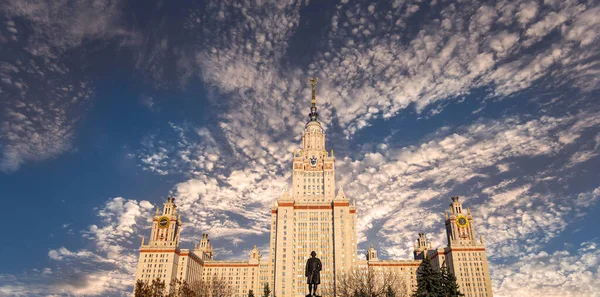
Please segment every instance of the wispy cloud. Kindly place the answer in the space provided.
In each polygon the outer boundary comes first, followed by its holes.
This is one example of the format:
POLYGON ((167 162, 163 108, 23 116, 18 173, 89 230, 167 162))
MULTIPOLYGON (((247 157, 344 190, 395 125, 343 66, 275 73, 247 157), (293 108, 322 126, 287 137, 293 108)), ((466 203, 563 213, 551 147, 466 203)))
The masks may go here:
POLYGON ((494 296, 598 296, 597 288, 600 286, 597 266, 599 256, 599 250, 595 241, 589 241, 581 244, 576 251, 562 250, 551 252, 542 251, 525 255, 518 261, 512 264, 498 265, 494 268, 494 274, 497 277, 493 280, 495 289, 494 296))
MULTIPOLYGON (((354 142, 357 134, 380 118, 390 119, 413 107, 420 113, 431 108, 431 114, 444 115, 443 102, 456 101, 478 88, 486 90, 481 100, 504 100, 535 88, 541 91, 570 91, 585 95, 542 103, 545 108, 527 115, 504 114, 497 119, 483 118, 456 126, 448 126, 398 148, 385 136, 357 149, 353 156, 338 156, 338 177, 349 197, 358 202, 360 243, 378 238, 383 255, 408 258, 416 232, 425 231, 435 245, 443 245, 442 214, 449 196, 460 194, 473 209, 479 232, 487 238, 497 295, 591 294, 598 284, 575 288, 575 284, 597 276, 593 242, 585 243, 574 255, 567 251, 547 252, 547 243, 585 213, 584 209, 598 202, 597 190, 565 193, 573 173, 582 165, 597 160, 599 118, 590 104, 589 93, 598 89, 598 5, 591 1, 464 1, 459 5, 450 1, 399 1, 371 3, 343 1, 336 4, 329 20, 306 68, 289 61, 298 55, 291 46, 294 35, 301 33, 305 1, 209 1, 203 11, 191 10, 183 23, 187 45, 159 35, 146 35, 135 65, 155 81, 166 81, 167 69, 175 65, 183 82, 198 76, 209 89, 210 100, 224 109, 213 127, 195 127, 187 123, 169 122, 170 131, 148 134, 137 154, 141 168, 160 174, 184 176, 171 190, 184 214, 183 241, 188 242, 204 232, 239 245, 253 237, 268 240, 270 203, 281 195, 289 182, 291 153, 299 144, 309 96, 305 78, 314 75, 321 79, 318 89, 320 116, 329 131, 342 130, 347 141, 354 142), (544 275, 563 284, 550 291, 535 274, 546 268, 561 273, 544 275), (497 264, 521 255, 522 261, 515 264, 497 264), (560 263, 583 263, 577 269, 560 263), (508 228, 507 221, 518 222, 518 228, 508 228), (586 134, 596 135, 595 144, 587 140, 586 134), (174 65, 166 65, 166 58, 175 57, 174 65)), ((119 28, 120 2, 81 3, 72 8, 63 3, 12 2, 5 9, 11 17, 25 18, 35 29, 20 60, 0 64, 1 83, 11 99, 0 110, 4 115, 0 128, 1 170, 13 171, 26 161, 53 157, 72 148, 73 126, 93 89, 87 81, 64 78, 72 71, 60 59, 61 54, 84 43, 86 39, 137 38, 119 28), (49 76, 61 79, 39 84, 49 76), (28 73, 31 79, 20 79, 19 73, 28 73)), ((26 295, 54 292, 58 294, 103 295, 124 291, 131 286, 136 257, 132 235, 147 232, 150 204, 116 197, 97 210, 101 223, 91 226, 83 233, 92 245, 84 249, 54 248, 47 254, 55 263, 82 262, 86 276, 48 285, 34 286, 5 274, 0 290, 26 295)), ((12 21, 6 24, 6 40, 15 44, 25 36, 12 21)), ((74 271, 54 267, 51 271, 63 277, 74 271)), ((238 256, 232 249, 222 248, 221 257, 238 256)), ((39 271, 36 278, 50 282, 46 272, 39 271)))
POLYGON ((74 70, 66 62, 69 58, 63 54, 80 46, 87 40, 107 40, 114 37, 135 38, 132 34, 122 29, 119 23, 120 9, 122 4, 118 1, 86 1, 75 3, 66 2, 28 1, 6 1, 0 10, 7 21, 7 25, 11 36, 2 42, 0 69, 0 94, 3 98, 0 111, 0 171, 10 172, 16 170, 27 161, 41 160, 54 157, 71 149, 76 124, 82 116, 93 93, 93 87, 90 80, 80 76, 73 75, 74 70), (21 30, 16 29, 17 21, 21 30))
POLYGON ((140 234, 148 233, 151 223, 153 206, 147 201, 138 201, 117 197, 108 200, 103 206, 97 209, 97 215, 100 220, 99 224, 92 225, 81 233, 87 242, 87 248, 76 250, 71 250, 64 246, 49 250, 48 256, 54 268, 47 268, 31 271, 18 275, 3 274, 0 278, 0 293, 9 296, 53 295, 60 296, 128 296, 135 277, 135 272, 138 256, 138 245, 141 241, 140 234))

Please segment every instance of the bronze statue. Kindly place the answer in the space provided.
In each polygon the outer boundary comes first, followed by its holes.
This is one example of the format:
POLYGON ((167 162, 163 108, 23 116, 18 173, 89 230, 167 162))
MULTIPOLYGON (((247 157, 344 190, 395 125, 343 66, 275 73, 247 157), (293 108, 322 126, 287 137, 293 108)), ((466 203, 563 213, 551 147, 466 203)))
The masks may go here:
POLYGON ((316 252, 312 250, 311 254, 312 258, 308 259, 306 263, 305 275, 307 278, 307 282, 309 289, 309 293, 306 297, 316 296, 317 297, 321 296, 316 295, 317 287, 320 283, 320 272, 322 269, 322 264, 319 258, 316 258, 316 252))

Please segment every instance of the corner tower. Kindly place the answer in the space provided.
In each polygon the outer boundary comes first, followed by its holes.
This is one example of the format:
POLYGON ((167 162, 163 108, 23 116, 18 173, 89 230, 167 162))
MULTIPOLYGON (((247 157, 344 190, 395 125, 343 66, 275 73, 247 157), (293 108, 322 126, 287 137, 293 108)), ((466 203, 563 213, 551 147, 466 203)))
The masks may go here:
POLYGON ((174 198, 169 197, 166 203, 163 204, 163 211, 159 216, 159 211, 157 207, 153 221, 151 234, 148 245, 153 247, 160 246, 176 247, 178 246, 181 229, 181 223, 177 211, 177 206, 175 205, 174 198))
POLYGON ((157 278, 165 282, 167 292, 171 292, 170 283, 173 279, 178 278, 176 274, 180 263, 179 258, 180 253, 179 244, 180 234, 182 225, 174 198, 169 197, 163 205, 162 214, 157 207, 152 223, 152 228, 150 238, 147 242, 142 238, 138 263, 136 274, 136 280, 148 281, 149 282, 157 278))
POLYGON ((462 204, 457 196, 454 196, 447 212, 445 215, 446 219, 445 223, 448 243, 448 246, 483 246, 483 239, 477 242, 474 227, 473 220, 469 207, 464 211, 462 204))
POLYGON ((446 222, 445 221, 448 245, 443 252, 439 251, 435 255, 440 266, 445 265, 456 276, 459 287, 462 293, 467 297, 492 297, 491 280, 484 241, 481 236, 478 241, 476 238, 474 221, 469 208, 465 209, 457 196, 453 196, 448 210, 445 214, 446 222))

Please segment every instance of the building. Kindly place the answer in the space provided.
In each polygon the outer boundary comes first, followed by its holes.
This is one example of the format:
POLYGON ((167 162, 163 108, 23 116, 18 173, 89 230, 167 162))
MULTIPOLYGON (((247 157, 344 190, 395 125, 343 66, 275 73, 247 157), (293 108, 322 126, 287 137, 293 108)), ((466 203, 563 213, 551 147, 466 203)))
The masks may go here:
POLYGON ((419 236, 414 251, 414 260, 380 260, 374 247, 369 248, 365 260, 359 260, 357 252, 356 224, 357 210, 340 187, 336 194, 334 153, 326 151, 324 130, 318 119, 315 91, 316 80, 311 78, 312 94, 309 118, 302 136, 302 149, 293 152, 292 187, 271 205, 271 226, 269 258, 264 260, 256 246, 250 251, 248 260, 232 261, 214 260, 212 247, 206 233, 192 250, 179 248, 179 236, 182 224, 173 198, 169 198, 163 207, 162 213, 155 212, 150 240, 142 240, 136 280, 151 280, 159 277, 167 283, 174 279, 185 280, 189 283, 200 279, 221 278, 231 286, 235 297, 247 296, 249 290, 262 293, 263 284, 268 284, 274 296, 305 296, 308 292, 304 271, 306 261, 310 256, 310 251, 315 251, 322 262, 320 293, 334 290, 339 277, 353 270, 391 273, 403 280, 407 289, 411 291, 416 289, 418 269, 423 258, 428 257, 439 267, 445 266, 456 275, 461 290, 468 297, 492 296, 491 283, 483 239, 476 240, 473 219, 469 210, 465 212, 458 197, 453 197, 446 218, 448 246, 434 250, 429 246, 423 232, 419 236))
POLYGON ((415 259, 422 259, 426 254, 432 261, 432 263, 438 267, 444 266, 457 277, 457 282, 461 291, 467 296, 492 296, 491 280, 483 236, 478 240, 476 239, 473 219, 469 208, 464 211, 462 204, 459 200, 459 197, 451 197, 452 201, 449 207, 449 210, 445 212, 445 222, 448 247, 440 248, 434 250, 428 247, 426 239, 423 233, 420 233, 414 249, 414 255, 415 259))

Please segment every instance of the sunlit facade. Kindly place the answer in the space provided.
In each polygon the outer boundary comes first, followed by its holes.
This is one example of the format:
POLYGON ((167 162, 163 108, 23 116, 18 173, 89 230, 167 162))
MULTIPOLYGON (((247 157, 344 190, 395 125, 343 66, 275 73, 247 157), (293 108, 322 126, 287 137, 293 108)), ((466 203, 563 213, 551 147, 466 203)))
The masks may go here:
POLYGON ((304 270, 306 261, 310 256, 311 251, 315 251, 323 264, 319 294, 334 291, 337 278, 353 270, 369 270, 380 273, 385 272, 397 276, 408 291, 416 290, 417 280, 417 269, 426 255, 439 267, 444 265, 457 276, 461 291, 470 297, 492 297, 491 284, 483 239, 476 240, 472 216, 469 210, 464 211, 457 197, 453 197, 449 211, 446 215, 446 226, 448 237, 448 247, 435 250, 428 246, 424 234, 420 234, 415 247, 414 260, 380 260, 375 249, 371 245, 364 260, 358 258, 356 228, 357 210, 340 187, 336 193, 334 152, 327 152, 324 129, 318 119, 314 85, 317 80, 312 80, 313 89, 309 119, 303 132, 301 149, 293 152, 292 177, 292 187, 271 205, 271 226, 269 258, 264 260, 255 245, 246 261, 224 261, 214 260, 212 247, 206 233, 192 251, 179 248, 179 234, 181 230, 181 221, 173 198, 169 198, 161 214, 155 213, 150 240, 142 243, 136 278, 149 281, 158 277, 168 283, 175 278, 189 282, 216 277, 223 279, 232 287, 234 297, 247 296, 249 290, 261 292, 264 285, 268 283, 273 296, 305 296, 308 292, 304 270))

